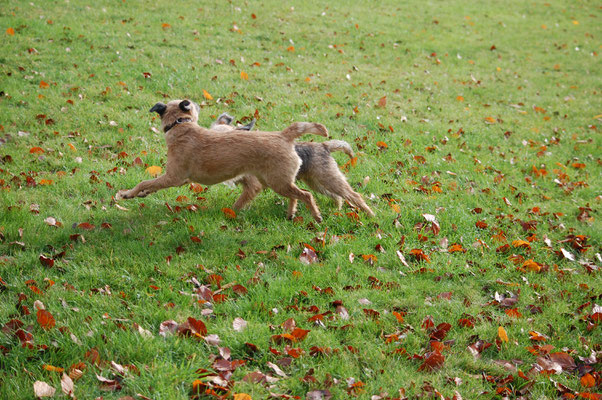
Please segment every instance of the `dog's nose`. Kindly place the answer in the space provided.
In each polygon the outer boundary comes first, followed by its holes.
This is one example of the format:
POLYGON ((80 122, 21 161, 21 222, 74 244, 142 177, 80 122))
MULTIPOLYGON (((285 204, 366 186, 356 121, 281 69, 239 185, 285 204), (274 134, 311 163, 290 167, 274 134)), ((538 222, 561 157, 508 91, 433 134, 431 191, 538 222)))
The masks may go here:
POLYGON ((156 112, 161 116, 163 115, 166 110, 167 106, 164 103, 158 102, 148 111, 151 112, 156 112))

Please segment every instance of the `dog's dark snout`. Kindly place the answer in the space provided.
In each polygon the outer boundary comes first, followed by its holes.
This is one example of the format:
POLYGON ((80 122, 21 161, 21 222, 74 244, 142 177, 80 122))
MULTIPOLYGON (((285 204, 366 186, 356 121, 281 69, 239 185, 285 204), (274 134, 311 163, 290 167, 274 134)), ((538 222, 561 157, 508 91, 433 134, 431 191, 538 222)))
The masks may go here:
POLYGON ((156 112, 161 116, 163 115, 166 110, 167 106, 164 103, 158 102, 148 111, 151 112, 156 112))

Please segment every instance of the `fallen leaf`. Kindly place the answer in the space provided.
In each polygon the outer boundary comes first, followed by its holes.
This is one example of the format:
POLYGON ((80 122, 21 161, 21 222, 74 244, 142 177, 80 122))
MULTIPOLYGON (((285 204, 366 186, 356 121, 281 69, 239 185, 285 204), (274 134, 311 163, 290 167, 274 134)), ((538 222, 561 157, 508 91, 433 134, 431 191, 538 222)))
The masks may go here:
POLYGON ((506 332, 504 328, 500 326, 498 329, 498 337, 499 337, 501 341, 508 343, 509 341, 509 339, 506 332))
POLYGON ((8 34, 10 36, 14 36, 15 33, 14 28, 10 27, 6 29, 6 34, 8 34))
POLYGON ((211 94, 205 90, 204 89, 202 90, 204 98, 208 100, 213 100, 213 98, 211 94))
POLYGON ((250 79, 249 78, 248 74, 246 72, 242 71, 241 71, 240 75, 241 79, 246 80, 250 79))
POLYGON ((53 397, 55 393, 56 389, 53 387, 44 382, 40 381, 36 381, 33 386, 35 396, 38 397, 53 397))
POLYGON ((247 327, 247 321, 239 317, 238 317, 234 319, 232 325, 233 325, 233 329, 237 332, 241 332, 243 330, 247 327))
POLYGON ((56 324, 55 320, 51 313, 46 310, 40 309, 37 312, 37 321, 42 328, 46 330, 53 328, 56 324))
POLYGON ((69 376, 64 373, 63 373, 61 381, 61 388, 64 394, 70 397, 74 397, 74 385, 73 381, 69 376))
POLYGON ((222 211, 226 217, 232 219, 236 218, 236 215, 235 211, 229 208, 222 208, 222 211))
POLYGON ((147 173, 152 176, 155 177, 162 173, 162 168, 159 166, 151 166, 146 169, 146 171, 147 173))

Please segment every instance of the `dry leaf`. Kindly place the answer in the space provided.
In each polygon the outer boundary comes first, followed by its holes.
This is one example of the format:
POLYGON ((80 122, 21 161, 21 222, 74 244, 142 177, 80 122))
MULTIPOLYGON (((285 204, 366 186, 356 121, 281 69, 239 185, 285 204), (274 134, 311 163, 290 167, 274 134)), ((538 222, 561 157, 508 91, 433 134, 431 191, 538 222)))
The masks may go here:
POLYGON ((36 381, 33 386, 35 396, 38 397, 53 397, 55 393, 56 389, 44 382, 40 381, 36 381))
POLYGON ((154 177, 155 177, 162 173, 162 168, 158 166, 151 166, 146 169, 146 171, 147 173, 154 177))

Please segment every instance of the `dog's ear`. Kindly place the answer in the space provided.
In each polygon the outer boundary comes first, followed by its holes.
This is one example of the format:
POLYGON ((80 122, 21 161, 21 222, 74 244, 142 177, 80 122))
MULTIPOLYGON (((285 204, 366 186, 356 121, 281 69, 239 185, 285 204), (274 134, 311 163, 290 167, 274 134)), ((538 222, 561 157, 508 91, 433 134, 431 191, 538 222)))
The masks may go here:
POLYGON ((158 102, 151 108, 149 112, 156 112, 161 116, 163 115, 166 110, 167 106, 163 103, 162 102, 158 102))
POLYGON ((254 126, 256 122, 256 119, 253 119, 250 123, 246 124, 247 125, 237 127, 238 130, 242 130, 251 131, 254 126))
POLYGON ((183 100, 183 101, 179 103, 179 107, 182 111, 187 112, 191 110, 193 106, 191 102, 188 100, 183 100))

